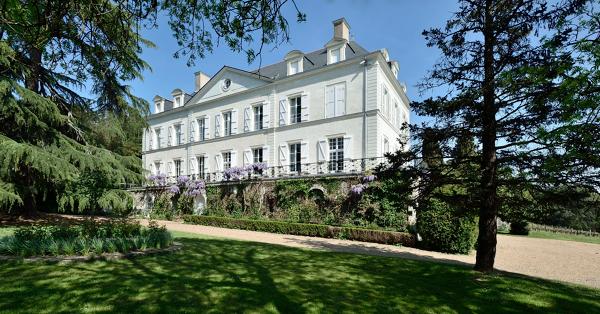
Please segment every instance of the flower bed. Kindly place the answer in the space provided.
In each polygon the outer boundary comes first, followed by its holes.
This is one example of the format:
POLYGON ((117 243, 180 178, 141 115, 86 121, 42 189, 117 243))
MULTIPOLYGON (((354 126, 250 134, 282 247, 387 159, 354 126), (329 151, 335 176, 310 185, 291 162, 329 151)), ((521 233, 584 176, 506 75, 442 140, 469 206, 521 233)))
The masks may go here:
POLYGON ((368 242, 388 244, 399 244, 410 247, 415 247, 415 239, 414 235, 408 233, 366 229, 347 227, 342 227, 314 224, 294 223, 279 221, 253 220, 247 219, 237 219, 222 217, 187 215, 182 218, 186 223, 218 227, 256 231, 285 234, 330 238, 336 238, 368 242))
POLYGON ((126 220, 112 221, 94 221, 90 220, 76 225, 31 226, 16 228, 14 235, 0 238, 0 255, 27 257, 36 256, 80 256, 99 255, 105 253, 126 253, 134 251, 143 251, 149 249, 160 249, 168 247, 172 244, 172 237, 165 227, 159 227, 156 223, 152 223, 146 228, 142 227, 139 223, 126 220))

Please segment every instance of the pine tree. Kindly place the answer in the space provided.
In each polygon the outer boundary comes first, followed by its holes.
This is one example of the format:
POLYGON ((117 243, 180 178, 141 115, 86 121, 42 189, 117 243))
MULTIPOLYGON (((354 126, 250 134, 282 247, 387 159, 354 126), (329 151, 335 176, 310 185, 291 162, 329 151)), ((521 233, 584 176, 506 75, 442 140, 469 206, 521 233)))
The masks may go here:
POLYGON ((440 49, 442 56, 421 86, 424 90, 444 86, 449 93, 412 104, 415 114, 432 117, 428 122, 410 127, 417 142, 425 133, 435 129, 444 159, 451 159, 437 170, 413 165, 409 161, 419 158, 419 145, 413 145, 411 150, 394 154, 392 164, 407 177, 416 177, 420 194, 417 198, 426 198, 439 191, 446 192, 445 188, 431 189, 430 173, 438 173, 435 186, 458 188, 474 198, 463 203, 478 209, 479 229, 475 269, 486 272, 493 270, 496 248, 496 220, 499 211, 508 207, 525 212, 535 210, 537 202, 560 186, 562 191, 573 193, 597 191, 600 186, 600 106, 598 36, 600 29, 596 1, 564 1, 550 5, 541 0, 477 0, 460 2, 459 10, 447 21, 445 28, 431 29, 424 32, 428 45, 440 49), (473 136, 476 149, 468 148, 473 146, 464 136, 473 136))

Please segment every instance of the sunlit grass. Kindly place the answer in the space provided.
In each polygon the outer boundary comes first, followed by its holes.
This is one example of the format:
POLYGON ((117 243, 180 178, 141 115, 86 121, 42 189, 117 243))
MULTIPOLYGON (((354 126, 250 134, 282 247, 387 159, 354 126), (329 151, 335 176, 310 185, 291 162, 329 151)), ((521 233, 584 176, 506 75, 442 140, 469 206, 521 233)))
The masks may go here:
POLYGON ((558 233, 546 231, 530 231, 529 237, 549 239, 561 240, 581 242, 589 243, 600 244, 600 237, 596 237, 581 235, 572 234, 558 233))
POLYGON ((176 253, 140 257, 124 260, 66 264, 4 262, 0 268, 0 312, 212 312, 216 313, 251 312, 283 313, 306 312, 310 313, 331 312, 381 313, 390 312, 494 312, 600 312, 600 290, 528 278, 499 275, 482 275, 466 267, 393 258, 299 249, 265 244, 219 239, 176 232, 177 242, 183 243, 184 249, 176 253))

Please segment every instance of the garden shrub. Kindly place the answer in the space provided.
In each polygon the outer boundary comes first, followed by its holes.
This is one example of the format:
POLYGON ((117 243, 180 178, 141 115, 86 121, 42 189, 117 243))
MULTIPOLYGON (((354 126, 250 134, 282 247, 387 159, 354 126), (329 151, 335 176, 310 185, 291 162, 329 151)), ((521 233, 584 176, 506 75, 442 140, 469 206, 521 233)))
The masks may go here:
POLYGON ((389 244, 399 244, 412 247, 415 245, 415 236, 407 233, 365 229, 349 227, 340 227, 317 224, 295 223, 280 221, 237 219, 225 217, 202 216, 188 215, 182 217, 186 223, 218 227, 275 233, 330 238, 340 238, 359 241, 389 244))
POLYGON ((530 230, 529 229, 529 225, 526 221, 520 220, 519 221, 515 221, 510 223, 510 234, 519 235, 528 235, 530 230))
POLYGON ((119 252, 124 253, 135 250, 144 250, 148 248, 164 248, 172 244, 172 237, 165 227, 158 227, 157 223, 152 223, 146 228, 142 227, 139 223, 126 220, 112 221, 88 221, 75 225, 30 226, 17 228, 12 236, 0 238, 0 255, 33 256, 84 255, 119 252))
POLYGON ((476 219, 468 214, 462 214, 441 200, 435 199, 431 199, 422 203, 417 213, 417 230, 422 238, 421 245, 425 249, 449 253, 454 253, 467 254, 473 249, 476 238, 476 219))

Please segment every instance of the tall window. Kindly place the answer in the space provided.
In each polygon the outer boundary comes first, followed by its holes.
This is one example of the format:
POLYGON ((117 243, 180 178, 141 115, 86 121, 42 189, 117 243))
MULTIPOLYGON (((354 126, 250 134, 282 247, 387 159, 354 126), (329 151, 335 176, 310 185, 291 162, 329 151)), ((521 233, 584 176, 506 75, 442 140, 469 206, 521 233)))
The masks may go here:
POLYGON ((261 148, 255 148, 252 150, 253 156, 253 162, 256 163, 262 163, 263 161, 263 149, 261 148))
POLYGON ((223 170, 227 170, 227 169, 231 168, 231 152, 226 152, 222 154, 223 158, 223 170))
POLYGON ((182 175, 182 160, 176 160, 174 161, 175 169, 175 176, 177 176, 177 177, 182 175))
POLYGON ((302 112, 301 111, 301 96, 297 96, 297 97, 290 98, 290 120, 292 124, 295 123, 300 123, 301 121, 301 116, 302 112))
POLYGON ((154 163, 155 173, 153 174, 157 175, 161 173, 161 162, 156 162, 154 163))
POLYGON ((182 145, 183 143, 183 133, 182 131, 183 129, 181 124, 176 124, 175 127, 175 145, 182 145))
POLYGON ((290 172, 296 172, 300 173, 301 171, 301 145, 300 143, 290 144, 290 172))
POLYGON ((389 153, 390 152, 389 141, 387 137, 384 137, 383 140, 383 151, 384 155, 385 153, 389 153))
POLYGON ((161 140, 162 142, 161 134, 161 130, 160 128, 156 128, 155 131, 156 136, 156 140, 154 144, 154 149, 160 149, 161 147, 161 140))
POLYGON ((223 113, 224 125, 224 135, 227 136, 231 135, 232 131, 232 112, 231 111, 223 113))
POLYGON ((254 130, 259 130, 263 129, 263 105, 253 106, 254 116, 254 130))
POLYGON ((344 146, 343 148, 344 141, 342 136, 337 138, 329 138, 329 171, 334 172, 342 172, 344 168, 344 146))
POLYGON ((390 107, 389 93, 387 89, 387 88, 384 87, 383 96, 383 107, 384 115, 389 118, 389 105, 390 107))
POLYGON ((204 141, 205 139, 205 119, 203 118, 197 120, 198 130, 199 131, 198 138, 200 141, 204 141))
POLYGON ((197 156, 196 159, 197 157, 198 174, 199 178, 204 178, 205 176, 205 156, 197 156))
POLYGON ((345 115, 346 104, 345 100, 346 86, 344 82, 333 85, 326 86, 326 93, 325 97, 326 103, 326 116, 327 118, 340 116, 345 115))

